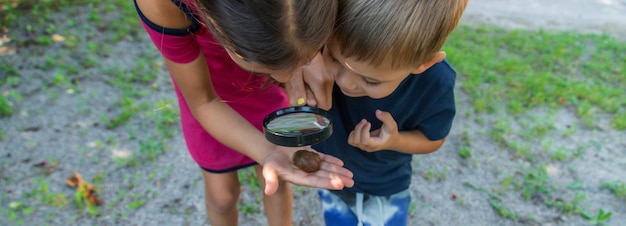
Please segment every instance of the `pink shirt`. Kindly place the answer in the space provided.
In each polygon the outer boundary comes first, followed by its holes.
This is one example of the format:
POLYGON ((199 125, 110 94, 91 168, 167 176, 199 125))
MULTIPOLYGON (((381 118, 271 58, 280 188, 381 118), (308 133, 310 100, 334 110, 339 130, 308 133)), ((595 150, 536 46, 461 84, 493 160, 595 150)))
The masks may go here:
MULTIPOLYGON (((215 91, 217 95, 258 129, 262 131, 262 120, 268 114, 277 109, 288 106, 288 100, 282 88, 265 82, 268 77, 255 75, 241 69, 229 56, 224 49, 211 34, 210 30, 198 22, 202 20, 196 12, 194 1, 184 0, 182 4, 174 2, 189 16, 195 17, 193 26, 186 29, 171 29, 163 28, 150 22, 138 9, 143 25, 155 45, 164 57, 174 62, 184 64, 195 60, 200 53, 204 54, 208 66, 215 91)), ((221 144, 205 131, 203 127, 193 117, 185 100, 177 85, 174 83, 179 104, 182 130, 189 151, 192 157, 202 168, 216 172, 224 172, 233 170, 253 164, 253 160, 221 144)))

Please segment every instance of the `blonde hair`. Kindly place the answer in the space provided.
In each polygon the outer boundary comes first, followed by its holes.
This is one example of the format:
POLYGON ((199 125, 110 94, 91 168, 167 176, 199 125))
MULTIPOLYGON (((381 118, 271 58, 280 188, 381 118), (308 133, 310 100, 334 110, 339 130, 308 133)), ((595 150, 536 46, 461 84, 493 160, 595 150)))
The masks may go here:
POLYGON ((384 61, 391 62, 391 66, 395 68, 414 68, 419 66, 432 58, 434 54, 440 51, 448 36, 457 26, 469 0, 339 0, 338 20, 336 26, 335 31, 331 37, 332 41, 340 47, 341 55, 354 58, 359 61, 367 61, 378 67, 384 61))

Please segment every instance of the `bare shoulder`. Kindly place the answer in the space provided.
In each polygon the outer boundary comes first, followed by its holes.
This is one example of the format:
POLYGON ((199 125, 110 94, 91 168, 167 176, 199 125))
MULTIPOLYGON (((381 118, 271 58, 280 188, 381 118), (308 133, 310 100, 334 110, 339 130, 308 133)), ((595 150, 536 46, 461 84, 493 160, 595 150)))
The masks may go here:
POLYGON ((191 25, 190 21, 182 11, 170 0, 136 0, 138 6, 140 10, 147 19, 156 24, 163 27, 170 28, 185 28, 191 25))

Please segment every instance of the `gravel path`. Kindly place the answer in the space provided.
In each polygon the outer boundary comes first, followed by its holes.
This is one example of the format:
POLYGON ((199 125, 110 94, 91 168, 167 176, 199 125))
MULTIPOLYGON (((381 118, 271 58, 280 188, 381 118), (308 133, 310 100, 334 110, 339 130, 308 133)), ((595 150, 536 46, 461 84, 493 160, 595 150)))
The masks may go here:
MULTIPOLYGON (((51 72, 45 73, 35 67, 45 63, 46 58, 55 57, 58 49, 19 49, 17 54, 0 58, 18 66, 23 80, 19 87, 21 93, 27 93, 15 108, 17 112, 10 117, 0 118, 0 126, 4 132, 4 139, 0 143, 0 225, 207 225, 204 209, 203 187, 200 172, 188 155, 177 124, 166 127, 175 136, 163 140, 164 148, 155 159, 130 166, 120 163, 116 158, 129 154, 145 154, 156 148, 149 138, 157 136, 152 122, 157 120, 152 112, 164 112, 164 108, 175 108, 175 97, 166 71, 161 66, 154 83, 150 84, 154 91, 140 96, 150 111, 140 112, 138 118, 121 127, 112 129, 102 124, 102 116, 119 112, 118 100, 121 94, 99 75, 112 66, 131 67, 134 59, 141 55, 152 56, 158 64, 159 58, 148 39, 141 33, 136 40, 119 42, 109 49, 112 57, 98 60, 100 67, 83 72, 78 94, 67 89, 43 90, 42 80, 55 75, 51 72), (100 186, 105 204, 97 218, 78 210, 73 203, 73 190, 65 186, 64 182, 76 170, 86 179, 100 186), (54 206, 40 203, 54 203, 55 193, 68 197, 71 204, 56 210, 54 206), (8 215, 17 213, 18 217, 14 220, 8 215)), ((489 195, 479 189, 481 185, 501 183, 498 175, 513 168, 520 162, 510 161, 507 153, 487 151, 499 149, 495 143, 479 135, 487 129, 473 122, 473 118, 459 113, 447 143, 437 152, 414 160, 415 175, 412 192, 416 204, 410 220, 417 225, 533 225, 536 219, 541 225, 585 225, 590 222, 578 216, 562 216, 554 209, 523 200, 518 196, 502 197, 508 209, 537 218, 513 221, 500 217, 487 202, 489 195), (474 144, 482 150, 472 154, 475 161, 468 163, 459 159, 457 152, 463 131, 469 131, 474 144), (468 182, 478 187, 471 189, 468 182)), ((626 0, 553 0, 549 1, 529 0, 471 0, 462 22, 470 25, 489 24, 509 28, 563 30, 598 33, 605 32, 620 38, 626 37, 626 0)), ((570 138, 554 141, 564 143, 594 143, 594 137, 600 137, 603 144, 588 152, 579 161, 547 166, 550 178, 562 185, 572 184, 575 177, 589 184, 582 187, 599 184, 603 181, 626 180, 625 133, 609 129, 608 122, 599 122, 600 130, 580 131, 570 138)), ((296 225, 322 225, 320 207, 315 189, 294 186, 294 218, 296 225)), ((587 189, 586 209, 595 210, 602 208, 612 211, 611 225, 626 225, 626 206, 614 200, 614 196, 598 189, 587 189)), ((249 226, 264 225, 265 220, 259 202, 261 191, 253 186, 242 186, 240 224, 249 226)), ((575 112, 563 110, 557 113, 557 128, 583 123, 575 117, 575 112)), ((467 97, 459 90, 459 109, 469 108, 467 97)), ((8 85, 0 86, 0 91, 12 89, 8 85)), ((242 177, 251 177, 248 171, 242 177)))

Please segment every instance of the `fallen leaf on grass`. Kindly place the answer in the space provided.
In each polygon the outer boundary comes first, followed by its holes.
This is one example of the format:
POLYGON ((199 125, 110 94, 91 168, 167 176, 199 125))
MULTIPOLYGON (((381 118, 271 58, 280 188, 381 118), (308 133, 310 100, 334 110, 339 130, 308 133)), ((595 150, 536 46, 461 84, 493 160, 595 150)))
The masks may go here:
POLYGON ((4 55, 8 55, 15 54, 15 48, 13 47, 0 46, 0 56, 4 55))
POLYGON ((66 38, 64 36, 56 34, 53 34, 51 37, 51 39, 55 42, 60 42, 65 41, 66 38))
POLYGON ((56 170, 56 165, 57 167, 58 163, 57 161, 52 161, 48 163, 47 161, 42 161, 40 162, 35 164, 32 166, 42 168, 42 172, 46 175, 50 175, 51 174, 56 170))
POLYGON ((72 174, 65 182, 68 186, 77 188, 77 192, 81 193, 82 197, 89 201, 90 204, 98 206, 104 203, 104 201, 100 199, 97 195, 95 186, 83 180, 79 173, 75 172, 72 173, 72 174))
POLYGON ((44 159, 44 161, 42 161, 33 165, 33 166, 38 167, 44 167, 48 164, 47 163, 44 159))
POLYGON ((0 11, 2 11, 17 7, 19 5, 19 1, 17 1, 7 2, 9 1, 5 2, 1 5, 0 6, 0 11))
POLYGON ((0 36, 0 56, 5 55, 14 54, 15 52, 15 47, 5 46, 3 46, 5 42, 6 44, 12 40, 5 34, 5 35, 0 36))
POLYGON ((0 45, 4 45, 2 44, 7 43, 11 41, 11 40, 6 34, 1 36, 0 37, 0 45))

